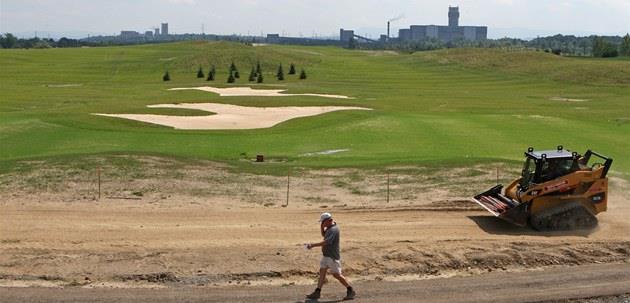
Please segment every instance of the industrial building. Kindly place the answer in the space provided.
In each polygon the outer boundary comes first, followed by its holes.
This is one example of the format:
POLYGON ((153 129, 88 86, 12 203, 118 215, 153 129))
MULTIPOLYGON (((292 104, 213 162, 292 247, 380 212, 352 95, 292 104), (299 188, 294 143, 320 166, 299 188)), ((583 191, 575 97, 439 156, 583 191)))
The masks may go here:
POLYGON ((161 35, 165 36, 169 35, 168 23, 162 23, 161 26, 161 35))
MULTIPOLYGON (((449 21, 447 26, 431 25, 412 25, 408 28, 399 29, 398 39, 394 39, 390 38, 390 23, 398 20, 402 17, 393 18, 387 22, 387 34, 380 35, 379 42, 396 41, 403 42, 416 41, 420 41, 432 39, 436 39, 445 42, 461 40, 474 41, 481 41, 487 39, 487 27, 483 26, 459 26, 459 18, 460 16, 459 7, 449 7, 448 17, 449 21)), ((346 43, 355 38, 359 41, 364 42, 377 42, 374 40, 358 35, 352 30, 346 30, 342 28, 340 31, 340 41, 346 43)))
POLYGON ((429 39, 437 39, 444 42, 456 41, 456 40, 479 41, 487 39, 487 27, 483 26, 459 26, 459 19, 460 15, 458 7, 449 7, 448 17, 449 19, 448 26, 430 25, 412 25, 407 29, 399 29, 399 41, 403 42, 410 41, 419 41, 429 39))
POLYGON ((121 30, 120 37, 122 39, 132 39, 136 38, 141 37, 141 34, 138 32, 137 31, 123 30, 122 32, 121 30))

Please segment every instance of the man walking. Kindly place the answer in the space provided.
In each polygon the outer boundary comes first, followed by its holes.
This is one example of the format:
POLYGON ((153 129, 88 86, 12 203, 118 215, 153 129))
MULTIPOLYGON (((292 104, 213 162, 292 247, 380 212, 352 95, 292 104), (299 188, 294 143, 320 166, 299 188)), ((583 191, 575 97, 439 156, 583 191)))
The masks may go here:
POLYGON ((326 280, 326 275, 328 271, 342 284, 347 288, 347 293, 344 300, 350 300, 354 298, 356 294, 352 287, 347 280, 341 273, 340 251, 340 247, 339 243, 340 239, 340 232, 336 222, 332 219, 332 215, 329 213, 323 213, 320 217, 320 230, 324 240, 317 243, 310 243, 305 246, 309 249, 316 247, 321 246, 322 250, 323 256, 320 262, 320 267, 318 285, 314 292, 308 295, 307 298, 315 300, 320 298, 321 294, 321 289, 326 280))

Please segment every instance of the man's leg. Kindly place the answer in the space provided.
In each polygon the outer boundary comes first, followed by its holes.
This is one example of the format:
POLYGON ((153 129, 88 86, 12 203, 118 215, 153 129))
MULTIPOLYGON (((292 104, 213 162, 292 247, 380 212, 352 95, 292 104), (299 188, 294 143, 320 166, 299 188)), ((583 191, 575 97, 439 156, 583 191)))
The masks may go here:
POLYGON ((318 289, 321 289, 324 284, 325 284, 327 271, 328 271, 328 268, 320 268, 319 274, 318 289))
POLYGON ((328 269, 323 267, 321 268, 320 269, 319 274, 318 285, 314 292, 306 296, 308 300, 309 299, 315 300, 320 298, 321 294, 321 289, 324 284, 325 284, 326 280, 326 276, 328 269))
POLYGON ((354 290, 345 277, 339 272, 340 273, 332 273, 333 276, 342 284, 347 288, 347 294, 344 300, 351 300, 355 298, 356 294, 354 290))
POLYGON ((333 277, 334 277, 342 284, 346 287, 350 287, 350 285, 347 280, 342 274, 338 273, 332 273, 333 277))

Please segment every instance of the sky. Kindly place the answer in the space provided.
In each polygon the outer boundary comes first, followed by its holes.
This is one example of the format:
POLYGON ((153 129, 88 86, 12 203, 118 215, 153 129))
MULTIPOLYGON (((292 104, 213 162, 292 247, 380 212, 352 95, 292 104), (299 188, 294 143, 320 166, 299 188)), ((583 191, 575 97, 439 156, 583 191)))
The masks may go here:
POLYGON ((593 34, 624 35, 630 31, 630 0, 450 0, 446 1, 430 0, 354 0, 127 0, 0 0, 0 33, 15 33, 21 36, 32 36, 37 32, 39 37, 64 35, 75 38, 98 34, 117 34, 122 30, 147 31, 163 22, 169 22, 170 33, 201 33, 203 28, 205 33, 255 35, 277 33, 295 37, 328 36, 338 35, 339 28, 354 29, 359 33, 372 37, 385 32, 387 20, 403 14, 403 18, 392 23, 392 36, 396 36, 398 28, 403 28, 413 24, 447 25, 448 6, 460 6, 460 25, 483 25, 489 27, 488 38, 512 37, 528 38, 558 34, 588 35, 593 34))

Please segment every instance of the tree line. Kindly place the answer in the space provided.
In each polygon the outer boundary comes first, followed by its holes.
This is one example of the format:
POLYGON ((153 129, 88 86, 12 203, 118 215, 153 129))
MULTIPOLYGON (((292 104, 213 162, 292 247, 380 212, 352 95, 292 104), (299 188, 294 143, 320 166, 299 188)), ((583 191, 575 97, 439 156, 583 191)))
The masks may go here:
POLYGON ((436 39, 428 39, 417 41, 408 41, 400 42, 395 40, 386 42, 372 43, 357 43, 353 39, 348 42, 346 47, 350 49, 382 49, 406 52, 424 51, 448 48, 527 48, 539 50, 559 55, 605 57, 630 56, 630 33, 623 37, 617 36, 598 36, 578 37, 570 35, 558 35, 547 37, 540 37, 530 40, 526 40, 510 38, 493 39, 489 39, 481 41, 471 41, 461 40, 446 42, 436 39))
MULTIPOLYGON (((411 41, 399 42, 394 39, 392 41, 375 43, 357 43, 353 38, 344 46, 351 49, 382 49, 409 52, 432 50, 436 49, 469 47, 474 48, 532 48, 559 55, 582 56, 605 57, 630 56, 630 34, 623 36, 598 36, 578 37, 571 35, 558 35, 546 37, 540 37, 530 40, 515 39, 511 38, 491 39, 480 41, 468 41, 462 40, 446 42, 435 39, 428 39, 420 41, 411 41)), ((0 36, 0 48, 53 48, 120 45, 125 43, 104 41, 98 42, 88 41, 84 39, 72 39, 63 37, 57 40, 46 38, 30 38, 26 39, 18 38, 9 32, 0 36)), ((161 41, 147 42, 146 43, 160 43, 161 41)), ((220 40, 217 35, 215 39, 220 40)))

